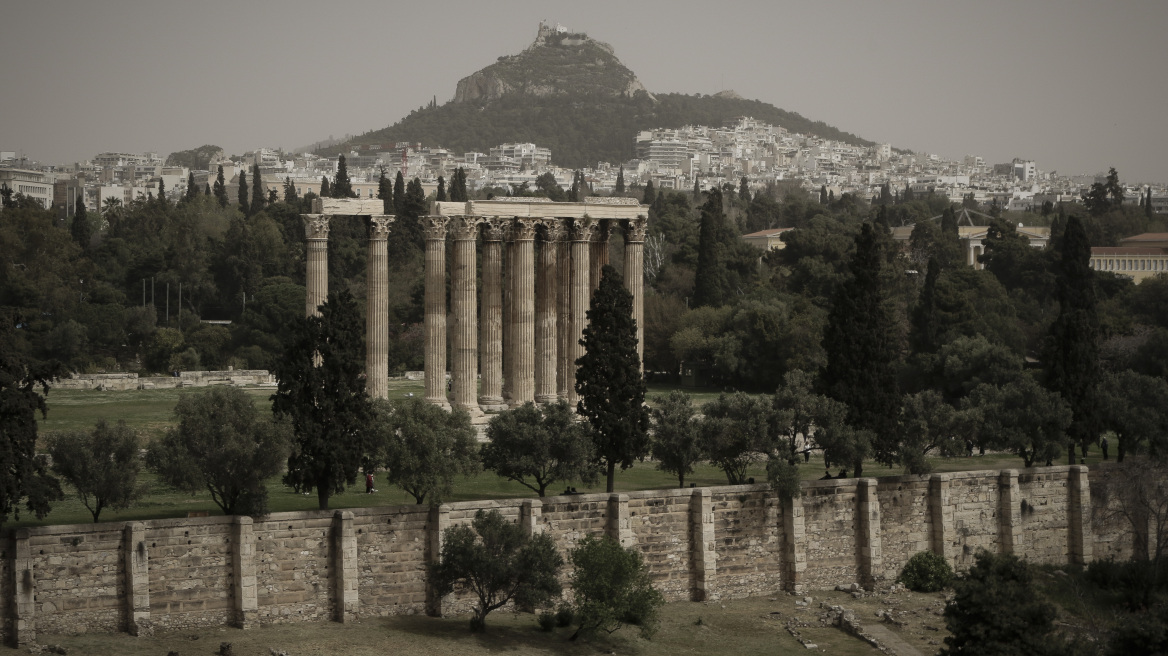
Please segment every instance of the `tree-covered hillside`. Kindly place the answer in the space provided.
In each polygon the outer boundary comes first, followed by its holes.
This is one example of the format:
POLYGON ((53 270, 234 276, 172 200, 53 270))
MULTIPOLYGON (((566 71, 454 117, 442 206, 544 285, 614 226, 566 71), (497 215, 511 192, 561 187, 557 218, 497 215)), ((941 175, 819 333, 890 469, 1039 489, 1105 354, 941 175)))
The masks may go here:
POLYGON ((390 127, 364 134, 333 150, 339 152, 356 144, 380 144, 387 147, 402 140, 456 151, 482 151, 505 142, 532 142, 551 149, 554 162, 565 167, 595 166, 598 161, 618 162, 635 157, 635 139, 637 132, 660 127, 675 128, 690 124, 723 126, 740 116, 747 116, 797 132, 864 145, 873 143, 838 129, 760 101, 707 95, 661 94, 655 100, 645 93, 637 93, 633 98, 598 95, 570 94, 540 97, 523 94, 509 94, 484 104, 450 102, 437 107, 419 109, 390 127))
POLYGON ((215 145, 208 144, 192 149, 174 152, 169 155, 166 160, 166 166, 182 166, 196 170, 207 170, 210 159, 218 155, 221 156, 223 152, 221 148, 215 145))

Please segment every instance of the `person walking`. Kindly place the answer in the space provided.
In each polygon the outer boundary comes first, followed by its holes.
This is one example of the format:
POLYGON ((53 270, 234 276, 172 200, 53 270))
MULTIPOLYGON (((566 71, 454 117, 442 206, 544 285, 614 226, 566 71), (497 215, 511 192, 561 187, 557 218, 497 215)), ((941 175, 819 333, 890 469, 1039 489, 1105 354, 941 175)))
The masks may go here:
POLYGON ((374 487, 374 477, 371 472, 367 472, 365 477, 366 491, 367 494, 371 494, 375 492, 374 487))
POLYGON ((1106 436, 1104 436, 1101 441, 1100 445, 1104 462, 1105 461, 1108 460, 1108 450, 1109 444, 1106 436))

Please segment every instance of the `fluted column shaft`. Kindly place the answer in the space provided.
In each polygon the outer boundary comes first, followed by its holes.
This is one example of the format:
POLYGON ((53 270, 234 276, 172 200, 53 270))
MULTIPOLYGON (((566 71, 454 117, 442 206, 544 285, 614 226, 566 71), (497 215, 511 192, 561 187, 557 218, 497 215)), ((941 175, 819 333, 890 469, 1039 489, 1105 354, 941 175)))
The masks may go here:
POLYGON ((502 344, 503 366, 503 379, 502 394, 505 404, 510 404, 514 397, 514 355, 515 331, 516 327, 514 311, 515 285, 516 276, 515 265, 515 248, 512 224, 512 220, 507 220, 504 229, 505 274, 503 283, 504 287, 502 303, 503 313, 503 339, 502 344))
POLYGON ((480 412, 477 400, 477 379, 478 363, 476 293, 476 243, 479 221, 474 217, 461 217, 454 220, 451 226, 453 241, 453 262, 451 276, 451 302, 453 318, 453 346, 451 355, 452 393, 452 405, 473 414, 480 412))
POLYGON ((328 251, 329 215, 318 214, 301 215, 304 222, 307 243, 306 264, 306 316, 319 316, 319 306, 327 301, 328 285, 328 251))
POLYGON ((571 286, 571 247, 567 237, 567 222, 562 219, 559 239, 556 245, 558 253, 557 262, 557 367, 557 382, 558 398, 567 400, 574 385, 574 368, 572 359, 571 286))
POLYGON ((370 398, 388 398, 388 265, 387 236, 394 217, 386 215, 370 216, 367 250, 367 271, 366 364, 366 391, 370 398))
POLYGON ((446 230, 449 218, 440 216, 423 217, 425 237, 425 311, 424 320, 425 342, 424 356, 425 384, 425 397, 428 402, 448 408, 445 386, 447 338, 446 334, 445 251, 446 230))
POLYGON ((590 295, 590 252, 592 236, 597 224, 590 218, 574 220, 571 238, 571 342, 570 346, 571 366, 568 375, 571 382, 567 400, 574 408, 579 398, 575 388, 576 361, 584 354, 584 348, 580 341, 586 324, 590 295))
POLYGON ((643 256, 647 221, 643 218, 627 220, 625 235, 624 267, 625 273, 625 284, 632 297, 633 307, 633 317, 636 323, 638 360, 643 374, 644 369, 643 360, 644 341, 643 256))
POLYGON ((514 353, 512 364, 514 379, 512 405, 519 405, 534 400, 535 389, 535 285, 534 240, 538 219, 517 218, 513 227, 515 255, 515 285, 513 289, 513 315, 515 328, 512 344, 514 353))
POLYGON ((598 288, 603 267, 609 263, 609 240, 611 233, 609 220, 599 220, 593 233, 590 245, 590 261, 589 280, 590 294, 598 288))
POLYGON ((535 290, 536 300, 535 373, 535 401, 542 404, 553 403, 557 397, 557 299, 558 243, 561 230, 561 222, 555 219, 542 220, 543 239, 540 243, 540 248, 535 290))
POLYGON ((493 219, 486 223, 483 230, 483 257, 482 268, 483 288, 481 298, 480 348, 482 377, 479 401, 480 406, 497 408, 503 404, 502 388, 503 384, 503 344, 502 268, 503 224, 499 219, 493 219))

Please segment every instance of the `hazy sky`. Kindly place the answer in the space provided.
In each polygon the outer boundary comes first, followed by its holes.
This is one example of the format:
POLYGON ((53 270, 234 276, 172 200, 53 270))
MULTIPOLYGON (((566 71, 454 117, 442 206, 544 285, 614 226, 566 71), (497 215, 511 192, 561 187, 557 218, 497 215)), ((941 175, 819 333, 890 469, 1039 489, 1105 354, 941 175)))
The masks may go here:
POLYGON ((877 141, 951 157, 977 153, 991 163, 1024 157, 1064 174, 1100 172, 1114 165, 1125 182, 1168 182, 1168 0, 912 1, 697 2, 460 2, 326 1, 2 0, 0 37, 0 150, 14 150, 48 163, 78 162, 106 150, 167 153, 212 142, 235 154, 261 146, 293 148, 324 138, 385 127, 436 96, 440 104, 452 98, 457 80, 505 55, 519 52, 533 41, 540 18, 608 42, 651 92, 711 93, 727 88, 877 141))

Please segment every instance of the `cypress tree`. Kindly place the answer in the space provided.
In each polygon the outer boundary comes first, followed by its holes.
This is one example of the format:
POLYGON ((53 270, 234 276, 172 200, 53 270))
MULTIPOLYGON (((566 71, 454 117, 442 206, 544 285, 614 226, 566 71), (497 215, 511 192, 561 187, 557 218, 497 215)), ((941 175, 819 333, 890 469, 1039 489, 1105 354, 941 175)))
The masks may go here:
MULTIPOLYGON (((855 240, 856 250, 849 265, 852 277, 837 290, 822 340, 827 362, 820 376, 824 394, 848 405, 848 423, 855 428, 869 430, 875 435, 874 454, 878 461, 891 466, 898 459, 897 426, 900 402, 896 372, 900 353, 895 319, 888 301, 887 283, 883 279, 884 254, 881 240, 873 224, 866 222, 855 240)), ((852 463, 857 478, 862 474, 862 459, 852 463)))
POLYGON ((187 190, 183 200, 188 202, 194 200, 199 193, 199 190, 194 179, 193 172, 188 172, 187 190))
POLYGON ((74 218, 70 229, 72 240, 84 250, 88 250, 92 234, 92 229, 88 219, 83 197, 80 193, 77 198, 74 218))
POLYGON ((936 258, 930 258, 928 262, 926 278, 919 295, 918 303, 913 313, 910 337, 910 345, 914 353, 935 353, 941 345, 937 343, 937 314, 936 285, 941 271, 941 267, 936 258))
POLYGON ((213 193, 219 203, 221 208, 225 208, 228 203, 228 192, 227 194, 223 169, 222 165, 219 165, 216 179, 213 190, 213 193))
POLYGON ((1150 186, 1149 186, 1144 204, 1145 216, 1149 219, 1153 218, 1154 213, 1152 203, 1152 190, 1150 186))
POLYGON ((619 170, 614 189, 614 193, 619 194, 623 194, 625 191, 625 184, 623 172, 623 164, 619 170))
POLYGON ((604 265, 599 285, 591 300, 587 316, 588 322, 581 341, 586 353, 577 360, 576 389, 580 397, 576 410, 590 422, 598 460, 606 471, 608 491, 613 491, 615 468, 627 469, 649 453, 649 412, 644 403, 645 385, 637 353, 636 323, 632 316, 632 296, 625 288, 621 277, 611 265, 604 265))
POLYGON ((656 192, 652 180, 649 180, 646 184, 643 195, 642 204, 653 206, 656 199, 656 192))
POLYGON ((700 186, 699 181, 695 176, 693 192, 693 200, 694 204, 698 203, 700 199, 700 186))
POLYGON ((382 166, 378 183, 378 187, 377 198, 383 200, 383 214, 389 215, 394 213, 394 207, 392 187, 385 173, 384 167, 382 166))
POLYGON ((264 209, 266 200, 263 188, 262 176, 259 165, 257 163, 253 168, 252 189, 250 210, 252 215, 257 214, 264 209))
POLYGON ((400 169, 397 173, 394 184, 393 191, 394 214, 401 216, 404 212, 406 197, 406 193, 404 177, 400 169))
POLYGON ((747 177, 743 176, 740 182, 739 196, 745 204, 749 204, 751 202, 752 198, 749 188, 747 177))
POLYGON ((695 307, 706 306, 721 306, 728 301, 727 295, 731 292, 729 274, 725 261, 725 218, 723 212, 721 190, 713 186, 707 194, 707 199, 701 208, 701 218, 699 234, 698 259, 695 275, 694 302, 695 307))
POLYGON ((332 197, 339 198, 351 198, 356 196, 352 189, 351 182, 347 172, 347 165, 345 156, 341 154, 338 160, 338 166, 332 187, 332 197))
POLYGON ((828 196, 827 189, 825 185, 821 185, 819 196, 819 200, 820 204, 826 205, 828 202, 828 196))
POLYGON ((332 197, 332 193, 329 182, 327 176, 322 176, 320 194, 320 198, 327 198, 332 197))
POLYGON ((245 216, 249 216, 250 207, 248 201, 248 186, 246 172, 241 170, 239 174, 238 202, 240 210, 245 216))
POLYGON ((284 202, 288 204, 296 204, 299 200, 299 196, 295 185, 291 180, 289 175, 285 180, 284 191, 284 202))
POLYGON ((443 176, 439 176, 438 181, 435 199, 439 202, 447 201, 447 195, 445 185, 445 181, 443 176))
POLYGON ((574 170, 572 184, 567 194, 569 202, 578 202, 579 177, 581 172, 574 170))
POLYGON ((1077 443, 1085 456, 1088 446, 1098 440, 1100 428, 1097 382, 1100 378, 1100 367, 1098 350, 1099 324, 1093 272, 1089 266, 1091 247, 1084 227, 1078 216, 1068 217, 1056 266, 1056 290, 1060 311, 1052 325, 1045 344, 1044 362, 1047 388, 1060 393, 1072 408, 1073 420, 1067 431, 1070 442, 1069 462, 1074 465, 1074 447, 1077 443))
POLYGON ((212 194, 211 184, 209 182, 205 184, 204 192, 204 196, 211 196, 212 194))
POLYGON ((835 201, 834 190, 829 190, 828 195, 828 203, 831 203, 835 201))
POLYGON ((158 202, 159 206, 163 208, 167 208, 167 201, 165 187, 165 183, 164 179, 160 176, 158 184, 158 202))
POLYGON ((275 188, 270 188, 268 191, 268 204, 270 205, 279 202, 279 194, 275 188))
POLYGON ((448 195, 450 201, 457 202, 465 202, 469 200, 466 184, 466 173, 464 167, 459 167, 452 177, 448 195))

